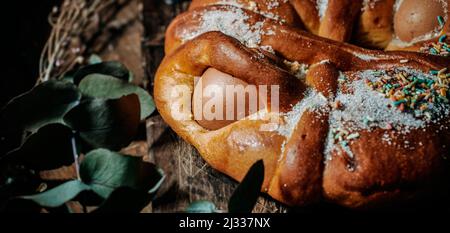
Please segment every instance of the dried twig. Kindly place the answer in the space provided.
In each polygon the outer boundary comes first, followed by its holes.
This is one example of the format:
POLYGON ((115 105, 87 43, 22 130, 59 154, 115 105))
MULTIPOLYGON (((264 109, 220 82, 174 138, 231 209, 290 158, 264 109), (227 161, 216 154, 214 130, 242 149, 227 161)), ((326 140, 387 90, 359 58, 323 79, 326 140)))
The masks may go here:
POLYGON ((84 41, 92 38, 84 38, 89 36, 87 30, 95 24, 99 25, 102 17, 109 8, 121 6, 130 1, 128 0, 65 0, 60 7, 55 7, 49 17, 49 22, 53 27, 48 40, 45 45, 41 55, 39 70, 40 74, 38 79, 38 83, 44 82, 50 79, 60 79, 67 72, 71 70, 78 64, 83 63, 83 54, 86 49, 84 45, 84 41))

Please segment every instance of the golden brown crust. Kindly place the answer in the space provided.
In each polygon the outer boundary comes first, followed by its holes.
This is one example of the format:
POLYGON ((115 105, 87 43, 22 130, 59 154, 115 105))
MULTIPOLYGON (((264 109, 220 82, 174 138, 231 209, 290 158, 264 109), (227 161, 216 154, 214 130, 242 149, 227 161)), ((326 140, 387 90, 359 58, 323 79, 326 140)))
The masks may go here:
POLYGON ((361 12, 362 4, 362 0, 329 0, 327 9, 323 18, 320 26, 318 35, 326 38, 331 39, 338 41, 347 41, 351 38, 353 27, 355 23, 361 12))
MULTIPOLYGON (((355 171, 351 172, 340 156, 336 156, 323 167, 325 135, 328 131, 327 114, 318 115, 314 112, 304 114, 293 132, 293 136, 287 142, 284 154, 281 149, 285 138, 276 132, 259 130, 265 121, 241 120, 216 131, 207 131, 192 120, 179 121, 173 118, 170 107, 175 101, 169 93, 175 85, 186 84, 192 92, 193 76, 199 76, 208 67, 212 67, 240 78, 251 84, 271 84, 278 83, 282 85, 281 107, 285 110, 304 97, 298 93, 303 93, 305 86, 286 72, 263 59, 258 59, 255 52, 244 47, 237 41, 218 32, 209 32, 198 37, 193 41, 187 42, 165 58, 157 73, 155 83, 155 101, 159 111, 165 120, 177 133, 196 147, 200 153, 211 166, 238 180, 242 179, 245 172, 256 160, 263 159, 266 166, 266 173, 263 190, 276 199, 291 205, 301 205, 308 204, 324 199, 351 207, 366 207, 378 202, 393 200, 405 196, 415 197, 424 190, 429 182, 447 178, 443 174, 447 165, 442 158, 444 139, 431 132, 415 132, 406 138, 415 144, 421 138, 428 144, 422 149, 413 151, 384 145, 379 141, 381 132, 361 132, 361 139, 356 141, 351 147, 355 154, 355 171), (411 185, 415 187, 412 191, 407 187, 411 185)), ((408 59, 410 66, 425 71, 442 68, 442 59, 438 57, 400 52, 391 53, 375 52, 310 36, 283 26, 273 35, 267 35, 262 40, 262 44, 271 44, 274 50, 288 59, 312 65, 324 60, 329 60, 329 65, 317 66, 317 75, 329 74, 330 77, 336 77, 334 69, 351 73, 367 69, 385 69, 399 65, 399 60, 408 59), (361 59, 361 55, 374 57, 378 62, 371 62, 361 59), (327 49, 306 49, 305 44, 327 49), (287 40, 294 42, 288 47, 282 42, 287 40)), ((325 90, 332 89, 333 83, 324 88, 319 81, 315 85, 313 80, 309 85, 325 90)), ((405 140, 399 136, 396 140, 405 140)))
POLYGON ((363 10, 360 17, 356 31, 356 35, 354 40, 356 43, 365 47, 382 49, 386 47, 387 45, 392 39, 393 30, 392 25, 393 13, 395 0, 378 0, 364 6, 363 10))
MULTIPOLYGON (((291 0, 291 4, 293 5, 303 22, 308 31, 320 36, 340 41, 348 41, 369 48, 396 50, 415 51, 419 50, 424 41, 413 42, 411 46, 406 43, 398 43, 393 26, 394 17, 396 16, 395 5, 399 1, 393 0, 368 0, 364 1, 360 0, 355 1, 331 0, 326 1, 310 0, 291 0), (320 7, 322 12, 319 12, 320 7)), ((449 26, 449 20, 447 20, 443 28, 444 33, 448 32, 449 26)), ((447 16, 442 15, 443 19, 449 19, 450 10, 446 9, 447 16)), ((437 41, 438 37, 434 36, 433 41, 437 41)), ((419 27, 416 25, 405 25, 412 27, 419 27)), ((448 9, 449 1, 447 0, 446 5, 448 9)), ((437 21, 436 16, 432 16, 433 19, 437 21)))
POLYGON ((322 62, 324 63, 315 64, 310 67, 306 76, 306 80, 305 81, 308 86, 312 86, 317 91, 321 93, 326 97, 331 97, 335 95, 338 88, 338 84, 337 80, 339 76, 339 70, 337 70, 335 65, 328 62, 322 62))
MULTIPOLYGON (((323 187, 326 198, 335 201, 342 202, 346 206, 361 207, 373 205, 383 202, 389 201, 393 198, 399 199, 407 195, 411 198, 421 192, 440 193, 436 190, 444 189, 448 178, 448 163, 442 155, 449 154, 446 150, 450 144, 433 127, 429 127, 425 132, 421 130, 415 130, 407 135, 394 137, 390 145, 381 140, 385 133, 392 134, 396 132, 378 129, 370 132, 360 132, 360 138, 350 146, 352 151, 358 153, 353 160, 347 160, 342 156, 334 155, 332 160, 326 162, 324 174, 323 187), (405 148, 404 141, 408 141, 411 146, 405 148), (347 166, 354 166, 354 170, 349 170, 347 166)), ((448 135, 448 131, 443 132, 448 135)))
POLYGON ((289 1, 259 0, 193 0, 190 5, 188 10, 192 10, 198 8, 211 5, 230 5, 235 6, 249 10, 261 14, 292 26, 299 27, 303 27, 298 16, 292 5, 287 2, 289 1))
MULTIPOLYGON (((380 51, 366 50, 359 47, 341 43, 331 40, 326 39, 306 33, 296 28, 285 25, 279 25, 276 21, 265 18, 260 15, 244 9, 240 10, 249 18, 245 21, 250 27, 262 22, 261 31, 269 31, 272 33, 261 33, 260 46, 270 46, 275 50, 277 55, 290 60, 308 64, 314 64, 327 59, 337 66, 340 70, 359 69, 363 68, 368 69, 385 65, 389 65, 383 63, 397 64, 407 56, 412 56, 413 59, 409 59, 408 66, 418 68, 423 63, 427 64, 432 69, 437 69, 441 66, 448 66, 448 58, 433 56, 425 54, 422 56, 413 56, 411 54, 399 52, 395 53, 384 53, 380 51), (297 48, 303 52, 296 52, 293 47, 297 48), (369 58, 376 57, 376 62, 369 58), (354 55, 361 55, 359 57, 354 55)), ((176 17, 169 26, 166 32, 165 50, 168 55, 185 42, 183 36, 199 29, 201 20, 198 16, 203 12, 216 11, 222 11, 226 12, 236 8, 229 6, 207 6, 183 13, 176 17)))
MULTIPOLYGON (((294 129, 291 136, 286 142, 284 149, 276 174, 279 177, 273 176, 271 187, 271 195, 280 196, 287 203, 293 205, 302 205, 314 203, 322 200, 322 177, 324 165, 324 156, 323 152, 329 126, 328 121, 329 114, 325 112, 306 111, 303 115, 294 129)), ((306 84, 327 97, 331 97, 335 95, 337 90, 337 81, 339 73, 333 64, 326 62, 311 66, 306 77, 306 84)))
POLYGON ((302 116, 286 145, 283 154, 282 161, 279 163, 278 176, 273 178, 278 180, 278 187, 274 187, 270 190, 280 189, 280 196, 283 201, 291 205, 304 205, 319 202, 322 198, 322 178, 324 163, 323 158, 323 154, 326 137, 328 133, 328 114, 306 111, 302 116))
MULTIPOLYGON (((411 43, 399 42, 393 28, 393 21, 396 14, 396 4, 399 2, 395 0, 330 0, 326 1, 312 0, 199 0, 193 0, 189 8, 189 11, 207 6, 216 5, 228 5, 246 9, 266 16, 293 27, 304 28, 313 34, 338 41, 349 42, 369 48, 393 50, 415 51, 419 51, 423 44, 430 41, 437 41, 439 37, 435 36, 432 39, 416 41, 411 43)), ((443 33, 448 32, 450 24, 447 19, 443 28, 443 33)), ((447 16, 443 16, 445 19, 450 18, 448 9, 447 16)))
MULTIPOLYGON (((170 25, 166 33, 166 55, 156 74, 154 93, 156 106, 164 120, 183 138, 196 147, 204 159, 214 168, 239 181, 254 162, 262 158, 265 165, 265 177, 262 190, 281 202, 291 205, 305 205, 321 201, 329 201, 352 208, 368 208, 383 203, 413 199, 429 193, 441 193, 449 180, 447 156, 450 143, 449 115, 422 128, 401 134, 394 130, 377 128, 369 130, 357 130, 358 137, 348 145, 354 156, 343 150, 333 150, 329 156, 325 150, 331 127, 329 120, 334 107, 331 103, 338 90, 351 94, 351 88, 337 81, 342 74, 350 78, 350 83, 357 80, 358 73, 367 70, 388 70, 398 67, 406 67, 427 73, 432 70, 450 69, 449 59, 444 57, 405 52, 387 52, 368 50, 305 33, 295 27, 283 24, 251 11, 230 6, 209 5, 198 7, 178 16, 170 25), (313 90, 321 95, 328 104, 319 111, 306 108, 288 135, 272 130, 260 130, 269 120, 242 119, 217 130, 208 130, 200 126, 192 117, 192 110, 176 114, 173 106, 182 103, 189 103, 194 89, 194 78, 200 76, 210 67, 238 78, 249 84, 262 85, 280 85, 280 109, 282 113, 290 112, 296 104, 306 100, 307 91, 313 90), (246 17, 245 23, 248 28, 258 28, 257 41, 251 49, 241 44, 248 42, 239 37, 235 39, 220 32, 200 30, 202 12, 227 12, 237 10, 246 17), (300 80, 285 69, 282 60, 294 61, 306 65, 310 68, 304 80, 300 80), (186 95, 172 95, 181 86, 185 88, 186 95), (198 31, 202 32, 198 36, 187 38, 183 36, 198 31), (382 139, 387 134, 391 140, 388 144, 382 139), (271 48, 269 52, 261 48, 271 48)), ((278 127, 286 126, 285 117, 270 113, 265 113, 279 120, 278 127)), ((392 1, 381 1, 388 5, 392 1)))
POLYGON ((316 0, 289 0, 300 17, 306 29, 310 32, 317 35, 319 31, 320 23, 321 19, 320 21, 319 13, 317 8, 317 4, 316 0))

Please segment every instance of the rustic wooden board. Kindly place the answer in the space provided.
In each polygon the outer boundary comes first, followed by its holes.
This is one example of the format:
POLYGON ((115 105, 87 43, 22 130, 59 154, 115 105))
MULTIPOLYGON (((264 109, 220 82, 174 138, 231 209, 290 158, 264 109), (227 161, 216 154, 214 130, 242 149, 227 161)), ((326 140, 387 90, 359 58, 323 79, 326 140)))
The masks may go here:
MULTIPOLYGON (((213 202, 221 210, 226 211, 228 201, 237 184, 237 183, 228 177, 214 170, 205 162, 194 148, 179 137, 165 124, 159 115, 155 115, 147 121, 147 136, 150 149, 150 159, 163 169, 166 173, 167 179, 160 191, 161 195, 153 204, 153 212, 181 212, 192 202, 198 200, 208 200, 213 202)), ((170 1, 144 0, 144 26, 146 35, 144 43, 144 50, 146 61, 146 73, 150 82, 150 88, 152 88, 154 74, 163 56, 164 32, 166 27, 173 17, 186 9, 189 3, 188 1, 178 1, 174 0, 175 4, 170 5, 165 3, 170 1)), ((267 197, 261 197, 255 207, 254 212, 285 212, 286 208, 267 197)))

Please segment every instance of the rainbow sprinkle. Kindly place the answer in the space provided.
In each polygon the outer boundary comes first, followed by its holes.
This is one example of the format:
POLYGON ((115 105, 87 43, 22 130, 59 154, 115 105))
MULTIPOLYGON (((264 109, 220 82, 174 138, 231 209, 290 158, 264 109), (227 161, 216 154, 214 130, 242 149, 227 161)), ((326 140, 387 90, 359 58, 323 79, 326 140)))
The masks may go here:
POLYGON ((438 40, 438 42, 433 42, 425 43, 420 49, 421 52, 428 53, 434 55, 438 55, 448 57, 450 53, 450 46, 446 41, 448 37, 448 36, 444 34, 443 28, 445 24, 445 19, 441 16, 437 16, 437 18, 439 25, 441 29, 441 35, 438 40))
POLYGON ((338 143, 343 147, 347 147, 348 146, 350 141, 356 139, 360 137, 360 134, 356 132, 357 133, 352 133, 345 129, 339 128, 332 128, 331 131, 333 138, 335 144, 338 143))
POLYGON ((441 16, 437 16, 437 20, 438 20, 440 26, 443 27, 445 23, 445 21, 443 17, 441 16))
POLYGON ((431 42, 424 44, 424 45, 420 50, 421 52, 428 53, 434 55, 438 55, 446 57, 449 57, 450 55, 450 45, 446 42, 448 38, 448 36, 446 35, 442 35, 437 42, 431 42))
POLYGON ((404 70, 392 70, 384 72, 375 71, 373 74, 376 78, 374 81, 367 79, 366 83, 371 89, 383 94, 387 98, 392 99, 392 105, 388 107, 394 107, 403 112, 411 112, 417 117, 424 117, 431 118, 433 106, 436 104, 443 103, 448 104, 450 97, 450 75, 446 68, 438 71, 433 70, 429 73, 437 78, 433 79, 423 77, 419 77, 404 70))

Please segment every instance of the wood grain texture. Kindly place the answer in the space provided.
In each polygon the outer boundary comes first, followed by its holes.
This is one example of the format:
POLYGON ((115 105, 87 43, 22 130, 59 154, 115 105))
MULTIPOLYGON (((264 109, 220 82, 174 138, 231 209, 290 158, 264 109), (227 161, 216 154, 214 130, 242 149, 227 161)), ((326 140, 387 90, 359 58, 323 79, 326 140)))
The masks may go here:
MULTIPOLYGON (((167 177, 166 181, 159 192, 160 194, 157 199, 153 204, 153 212, 182 212, 191 202, 199 200, 208 200, 213 202, 221 211, 227 211, 227 205, 229 199, 237 185, 237 183, 225 175, 214 170, 201 158, 196 149, 176 135, 164 122, 160 116, 157 114, 147 121, 147 136, 150 149, 150 160, 154 162, 166 172, 167 177)), ((178 1, 170 6, 163 1, 144 0, 144 24, 145 32, 144 51, 146 62, 146 73, 150 82, 150 92, 152 92, 154 75, 158 66, 164 55, 164 34, 166 27, 174 17, 186 9, 189 3, 188 1, 178 1)), ((260 197, 253 211, 261 213, 274 212, 285 212, 287 208, 267 197, 260 197)))

